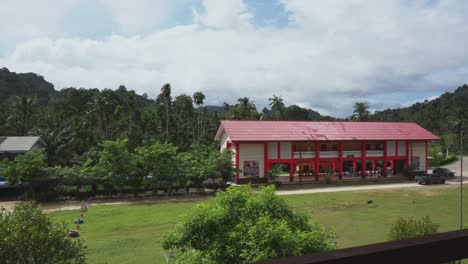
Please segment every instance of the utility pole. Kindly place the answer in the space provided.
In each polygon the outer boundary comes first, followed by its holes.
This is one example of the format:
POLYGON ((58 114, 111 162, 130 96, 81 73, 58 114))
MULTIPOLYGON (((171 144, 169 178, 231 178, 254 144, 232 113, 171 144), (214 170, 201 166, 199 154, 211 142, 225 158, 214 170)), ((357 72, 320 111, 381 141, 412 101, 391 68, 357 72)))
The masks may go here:
POLYGON ((462 123, 460 123, 460 230, 464 229, 463 228, 463 134, 462 123))

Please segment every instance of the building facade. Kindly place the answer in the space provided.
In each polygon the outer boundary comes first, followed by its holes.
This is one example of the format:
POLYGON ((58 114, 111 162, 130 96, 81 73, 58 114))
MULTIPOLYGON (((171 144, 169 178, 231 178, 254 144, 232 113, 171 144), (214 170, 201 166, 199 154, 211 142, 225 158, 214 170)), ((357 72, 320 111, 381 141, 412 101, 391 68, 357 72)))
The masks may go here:
POLYGON ((230 149, 234 152, 233 159, 235 166, 239 171, 236 175, 236 179, 266 177, 273 165, 280 164, 289 181, 302 180, 308 177, 312 180, 322 180, 328 177, 343 179, 355 177, 372 177, 401 175, 405 167, 411 166, 417 171, 426 173, 428 166, 428 142, 440 139, 415 123, 375 122, 316 122, 294 121, 231 121, 222 121, 215 138, 219 140, 221 149, 230 149))

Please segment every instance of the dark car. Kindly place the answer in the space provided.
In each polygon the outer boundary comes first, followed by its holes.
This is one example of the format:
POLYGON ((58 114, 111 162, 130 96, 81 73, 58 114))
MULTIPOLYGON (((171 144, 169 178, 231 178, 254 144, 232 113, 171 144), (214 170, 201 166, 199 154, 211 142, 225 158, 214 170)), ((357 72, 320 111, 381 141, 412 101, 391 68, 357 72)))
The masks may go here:
POLYGON ((434 174, 425 174, 421 176, 416 176, 415 179, 419 184, 444 184, 446 180, 446 178, 445 177, 439 174, 434 174))
POLYGON ((435 168, 434 170, 433 168, 433 173, 436 174, 446 177, 446 178, 450 177, 454 177, 455 175, 456 174, 452 171, 446 168, 435 168))
POLYGON ((7 188, 9 187, 8 183, 7 183, 5 178, 4 177, 0 175, 0 188, 7 188))

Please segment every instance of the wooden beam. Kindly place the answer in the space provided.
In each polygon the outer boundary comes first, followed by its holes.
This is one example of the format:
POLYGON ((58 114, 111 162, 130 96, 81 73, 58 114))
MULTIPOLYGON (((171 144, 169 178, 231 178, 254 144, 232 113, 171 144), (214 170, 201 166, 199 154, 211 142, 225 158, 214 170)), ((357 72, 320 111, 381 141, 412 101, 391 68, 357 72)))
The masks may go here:
POLYGON ((324 264, 369 263, 441 263, 468 258, 468 250, 465 249, 468 242, 468 228, 462 230, 452 231, 408 239, 374 244, 364 246, 349 248, 327 252, 306 255, 258 262, 260 264, 287 264, 291 263, 298 264, 324 264))

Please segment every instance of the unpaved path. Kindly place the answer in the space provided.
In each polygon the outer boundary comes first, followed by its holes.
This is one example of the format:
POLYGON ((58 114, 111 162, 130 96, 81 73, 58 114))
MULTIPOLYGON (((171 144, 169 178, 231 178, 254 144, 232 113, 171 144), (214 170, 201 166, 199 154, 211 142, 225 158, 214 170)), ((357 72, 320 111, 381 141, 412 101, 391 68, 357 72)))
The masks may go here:
MULTIPOLYGON (((358 186, 351 186, 329 187, 294 190, 283 190, 277 191, 277 195, 292 195, 303 194, 324 193, 350 191, 363 191, 370 190, 391 189, 414 188, 437 188, 454 187, 459 184, 459 180, 452 180, 443 185, 432 185, 428 186, 424 185, 420 185, 414 182, 407 183, 381 184, 358 186)), ((203 200, 211 198, 213 196, 201 196, 197 197, 158 198, 148 199, 116 200, 103 200, 89 201, 89 206, 100 205, 104 206, 109 205, 136 204, 166 202, 181 202, 203 200)), ((41 204, 41 207, 48 212, 66 210, 75 210, 80 209, 81 204, 80 201, 69 201, 65 202, 54 202, 41 204)), ((4 208, 10 210, 19 202, 12 202, 0 202, 0 208, 4 208)), ((468 180, 464 180, 464 183, 468 184, 468 180)))

